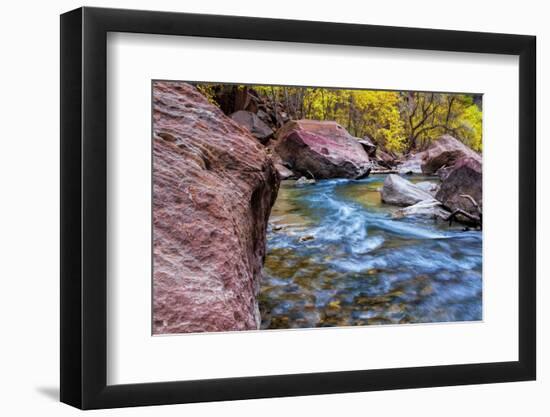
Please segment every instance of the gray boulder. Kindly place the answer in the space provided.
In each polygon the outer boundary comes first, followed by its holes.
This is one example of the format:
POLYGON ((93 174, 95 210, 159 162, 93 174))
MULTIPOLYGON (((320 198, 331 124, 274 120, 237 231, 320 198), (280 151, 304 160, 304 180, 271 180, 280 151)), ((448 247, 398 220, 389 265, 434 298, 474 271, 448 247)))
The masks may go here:
POLYGON ((425 200, 433 200, 433 196, 429 193, 418 187, 409 181, 396 174, 389 174, 385 180, 381 192, 381 197, 383 202, 389 204, 400 206, 409 206, 425 200))

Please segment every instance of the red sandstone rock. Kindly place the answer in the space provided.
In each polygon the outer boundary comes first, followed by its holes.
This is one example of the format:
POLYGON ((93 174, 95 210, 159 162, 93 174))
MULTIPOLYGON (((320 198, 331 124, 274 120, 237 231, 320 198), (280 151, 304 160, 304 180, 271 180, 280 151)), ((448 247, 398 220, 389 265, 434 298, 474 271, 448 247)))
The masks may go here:
POLYGON ((287 122, 280 130, 277 136, 277 143, 275 150, 286 164, 292 167, 292 171, 308 177, 312 175, 317 179, 342 177, 343 178, 355 178, 365 174, 370 166, 369 158, 362 145, 341 126, 335 122, 329 121, 300 120, 287 122))
POLYGON ((479 160, 472 158, 461 158, 455 164, 452 169, 450 169, 442 183, 436 195, 436 199, 440 201, 452 210, 461 209, 472 214, 477 215, 478 211, 474 204, 467 198, 461 197, 461 195, 467 195, 471 196, 482 210, 482 166, 479 160))
POLYGON ((440 168, 449 167, 455 164, 460 158, 471 158, 481 163, 481 156, 458 140, 449 135, 443 135, 431 144, 427 150, 421 153, 422 160, 421 169, 424 174, 435 174, 440 168))
POLYGON ((178 82, 155 82, 153 86, 153 154, 153 334, 259 329, 260 317, 256 298, 265 254, 267 221, 278 190, 279 180, 271 159, 255 138, 246 130, 224 115, 221 110, 210 104, 193 86, 178 82))

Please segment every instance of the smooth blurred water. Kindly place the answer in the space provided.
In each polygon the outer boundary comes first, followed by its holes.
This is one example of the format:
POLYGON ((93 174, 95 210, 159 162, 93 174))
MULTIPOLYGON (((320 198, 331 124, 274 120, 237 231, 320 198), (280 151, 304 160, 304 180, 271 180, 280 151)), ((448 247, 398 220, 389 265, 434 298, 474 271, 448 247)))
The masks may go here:
MULTIPOLYGON (((392 219, 391 212, 397 208, 381 203, 379 189, 382 185, 384 176, 375 176, 360 181, 339 179, 318 181, 315 185, 295 186, 293 181, 284 181, 271 214, 268 230, 268 248, 260 294, 260 309, 262 316, 262 328, 292 328, 378 324, 462 321, 482 320, 482 234, 478 231, 462 231, 460 225, 449 229, 448 224, 427 219, 392 219)), ((428 180, 435 181, 434 178, 414 177, 413 181, 428 180)))

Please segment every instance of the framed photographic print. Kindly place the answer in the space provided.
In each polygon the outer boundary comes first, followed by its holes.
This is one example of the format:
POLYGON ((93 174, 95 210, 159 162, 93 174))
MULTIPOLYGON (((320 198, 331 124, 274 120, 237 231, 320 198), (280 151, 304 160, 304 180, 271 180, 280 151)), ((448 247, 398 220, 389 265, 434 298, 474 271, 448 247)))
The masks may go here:
POLYGON ((81 7, 61 17, 61 401, 85 409, 531 380, 536 376, 535 257, 536 238, 535 185, 535 38, 530 36, 81 7))

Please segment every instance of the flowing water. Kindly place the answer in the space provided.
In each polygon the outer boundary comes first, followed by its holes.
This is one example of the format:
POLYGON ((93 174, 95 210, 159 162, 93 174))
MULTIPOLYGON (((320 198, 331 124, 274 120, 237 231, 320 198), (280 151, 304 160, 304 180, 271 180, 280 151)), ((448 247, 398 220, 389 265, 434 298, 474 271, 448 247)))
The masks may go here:
MULTIPOLYGON (((382 186, 384 176, 374 176, 360 181, 340 179, 318 181, 316 185, 296 186, 292 180, 283 182, 271 214, 268 230, 268 250, 260 293, 260 307, 263 329, 298 328, 333 326, 461 321, 482 320, 482 235, 480 231, 463 231, 461 226, 449 228, 447 223, 418 218, 392 219, 391 212, 397 208, 382 203, 378 189, 382 186)), ((428 180, 437 181, 433 178, 413 177, 412 181, 428 180)))

